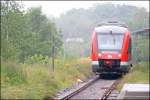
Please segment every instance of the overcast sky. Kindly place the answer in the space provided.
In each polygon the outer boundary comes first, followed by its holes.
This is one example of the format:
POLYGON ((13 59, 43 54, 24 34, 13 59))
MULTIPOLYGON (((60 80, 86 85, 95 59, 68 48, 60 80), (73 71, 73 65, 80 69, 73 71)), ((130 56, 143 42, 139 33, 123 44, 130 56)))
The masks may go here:
POLYGON ((148 12, 149 10, 149 1, 19 1, 17 2, 22 2, 24 4, 25 8, 26 9, 30 7, 34 7, 41 6, 42 8, 42 12, 48 16, 52 16, 51 15, 55 17, 59 17, 60 14, 64 13, 69 10, 73 8, 83 8, 87 9, 92 6, 92 5, 97 3, 100 4, 108 2, 110 2, 114 4, 120 4, 131 5, 139 7, 143 7, 147 9, 148 12))

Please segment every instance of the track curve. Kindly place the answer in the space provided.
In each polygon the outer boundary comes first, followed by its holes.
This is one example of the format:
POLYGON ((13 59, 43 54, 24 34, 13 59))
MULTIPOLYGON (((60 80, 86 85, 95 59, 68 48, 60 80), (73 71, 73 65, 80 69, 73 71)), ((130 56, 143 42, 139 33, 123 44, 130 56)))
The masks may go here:
POLYGON ((115 88, 119 82, 120 78, 118 79, 119 78, 115 79, 114 78, 112 79, 101 79, 98 77, 94 77, 94 78, 83 84, 73 91, 70 92, 56 98, 55 99, 67 100, 70 99, 107 99, 107 98, 115 88))

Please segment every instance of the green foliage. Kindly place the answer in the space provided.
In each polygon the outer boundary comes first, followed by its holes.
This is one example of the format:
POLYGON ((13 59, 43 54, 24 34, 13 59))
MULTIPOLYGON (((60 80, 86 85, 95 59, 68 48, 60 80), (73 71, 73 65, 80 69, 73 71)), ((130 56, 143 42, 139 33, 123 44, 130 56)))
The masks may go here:
POLYGON ((137 64, 134 66, 136 71, 139 71, 143 73, 149 73, 149 62, 145 61, 147 62, 141 62, 137 64))
POLYGON ((2 45, 1 52, 3 60, 13 59, 18 60, 21 62, 24 62, 25 58, 29 56, 33 56, 36 54, 44 56, 49 56, 50 58, 51 54, 52 56, 51 49, 53 45, 55 48, 55 54, 57 54, 60 50, 62 44, 61 37, 62 37, 58 31, 57 30, 56 25, 43 14, 41 10, 41 7, 27 9, 29 10, 26 12, 22 11, 23 7, 14 1, 3 1, 1 7, 1 16, 1 39, 2 45))
POLYGON ((25 59, 25 63, 32 64, 36 64, 34 63, 39 64, 37 63, 42 64, 47 64, 48 63, 50 59, 49 60, 48 56, 44 57, 45 56, 35 54, 35 55, 30 57, 30 56, 25 59))
POLYGON ((25 84, 26 83, 26 79, 25 74, 23 71, 23 70, 20 65, 21 64, 17 64, 12 62, 6 62, 8 63, 4 62, 6 63, 2 62, 1 64, 1 68, 2 76, 4 76, 3 79, 4 77, 4 81, 5 83, 3 84, 16 85, 21 84, 25 84))
MULTIPOLYGON (((53 73, 50 66, 46 64, 36 64, 38 63, 32 64, 20 64, 13 61, 14 62, 9 61, 9 62, 2 61, 1 81, 1 99, 36 99, 51 98, 56 95, 56 91, 57 92, 60 90, 70 86, 74 84, 78 83, 77 80, 78 79, 84 80, 92 75, 90 63, 90 59, 84 59, 73 59, 67 60, 63 63, 61 59, 56 59, 55 62, 56 63, 55 68, 55 72, 53 73), (79 68, 82 67, 82 69, 79 68)), ((37 59, 38 57, 38 59, 41 58, 37 55, 37 57, 33 56, 37 59)))
POLYGON ((144 61, 149 61, 149 40, 148 36, 144 36, 138 35, 138 36, 137 40, 136 37, 133 35, 132 51, 133 53, 132 58, 134 62, 138 62, 138 63, 143 61, 146 62, 144 61))
POLYGON ((137 54, 138 52, 137 58, 142 61, 149 61, 149 37, 148 39, 144 36, 139 36, 138 40, 137 49, 137 54))
POLYGON ((21 14, 24 13, 20 11, 21 7, 21 6, 16 3, 12 1, 4 1, 3 3, 2 1, 1 10, 1 16, 2 14, 1 19, 1 44, 2 42, 1 47, 2 45, 1 53, 3 57, 3 59, 9 59, 7 58, 12 59, 10 58, 14 59, 18 58, 20 51, 19 52, 19 47, 22 43, 21 38, 22 40, 21 35, 25 33, 25 25, 23 24, 25 21, 25 17, 21 14))

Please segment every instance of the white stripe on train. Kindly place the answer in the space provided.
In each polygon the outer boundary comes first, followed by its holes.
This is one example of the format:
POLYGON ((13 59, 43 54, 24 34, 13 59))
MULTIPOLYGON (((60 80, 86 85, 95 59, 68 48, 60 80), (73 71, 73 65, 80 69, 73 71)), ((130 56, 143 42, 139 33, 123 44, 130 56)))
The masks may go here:
POLYGON ((92 65, 98 65, 99 64, 98 61, 92 61, 92 65))
MULTIPOLYGON (((119 64, 122 65, 129 65, 131 63, 129 62, 123 62, 123 61, 119 64)), ((99 64, 98 61, 92 61, 92 65, 98 65, 99 64)))

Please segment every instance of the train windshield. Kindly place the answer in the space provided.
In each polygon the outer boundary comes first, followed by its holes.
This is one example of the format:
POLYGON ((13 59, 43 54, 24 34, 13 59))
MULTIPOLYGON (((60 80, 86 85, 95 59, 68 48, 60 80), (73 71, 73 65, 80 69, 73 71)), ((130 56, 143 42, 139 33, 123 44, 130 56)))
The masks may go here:
POLYGON ((123 43, 123 39, 124 35, 122 34, 98 34, 98 47, 100 51, 119 51, 120 52, 122 48, 123 43))

